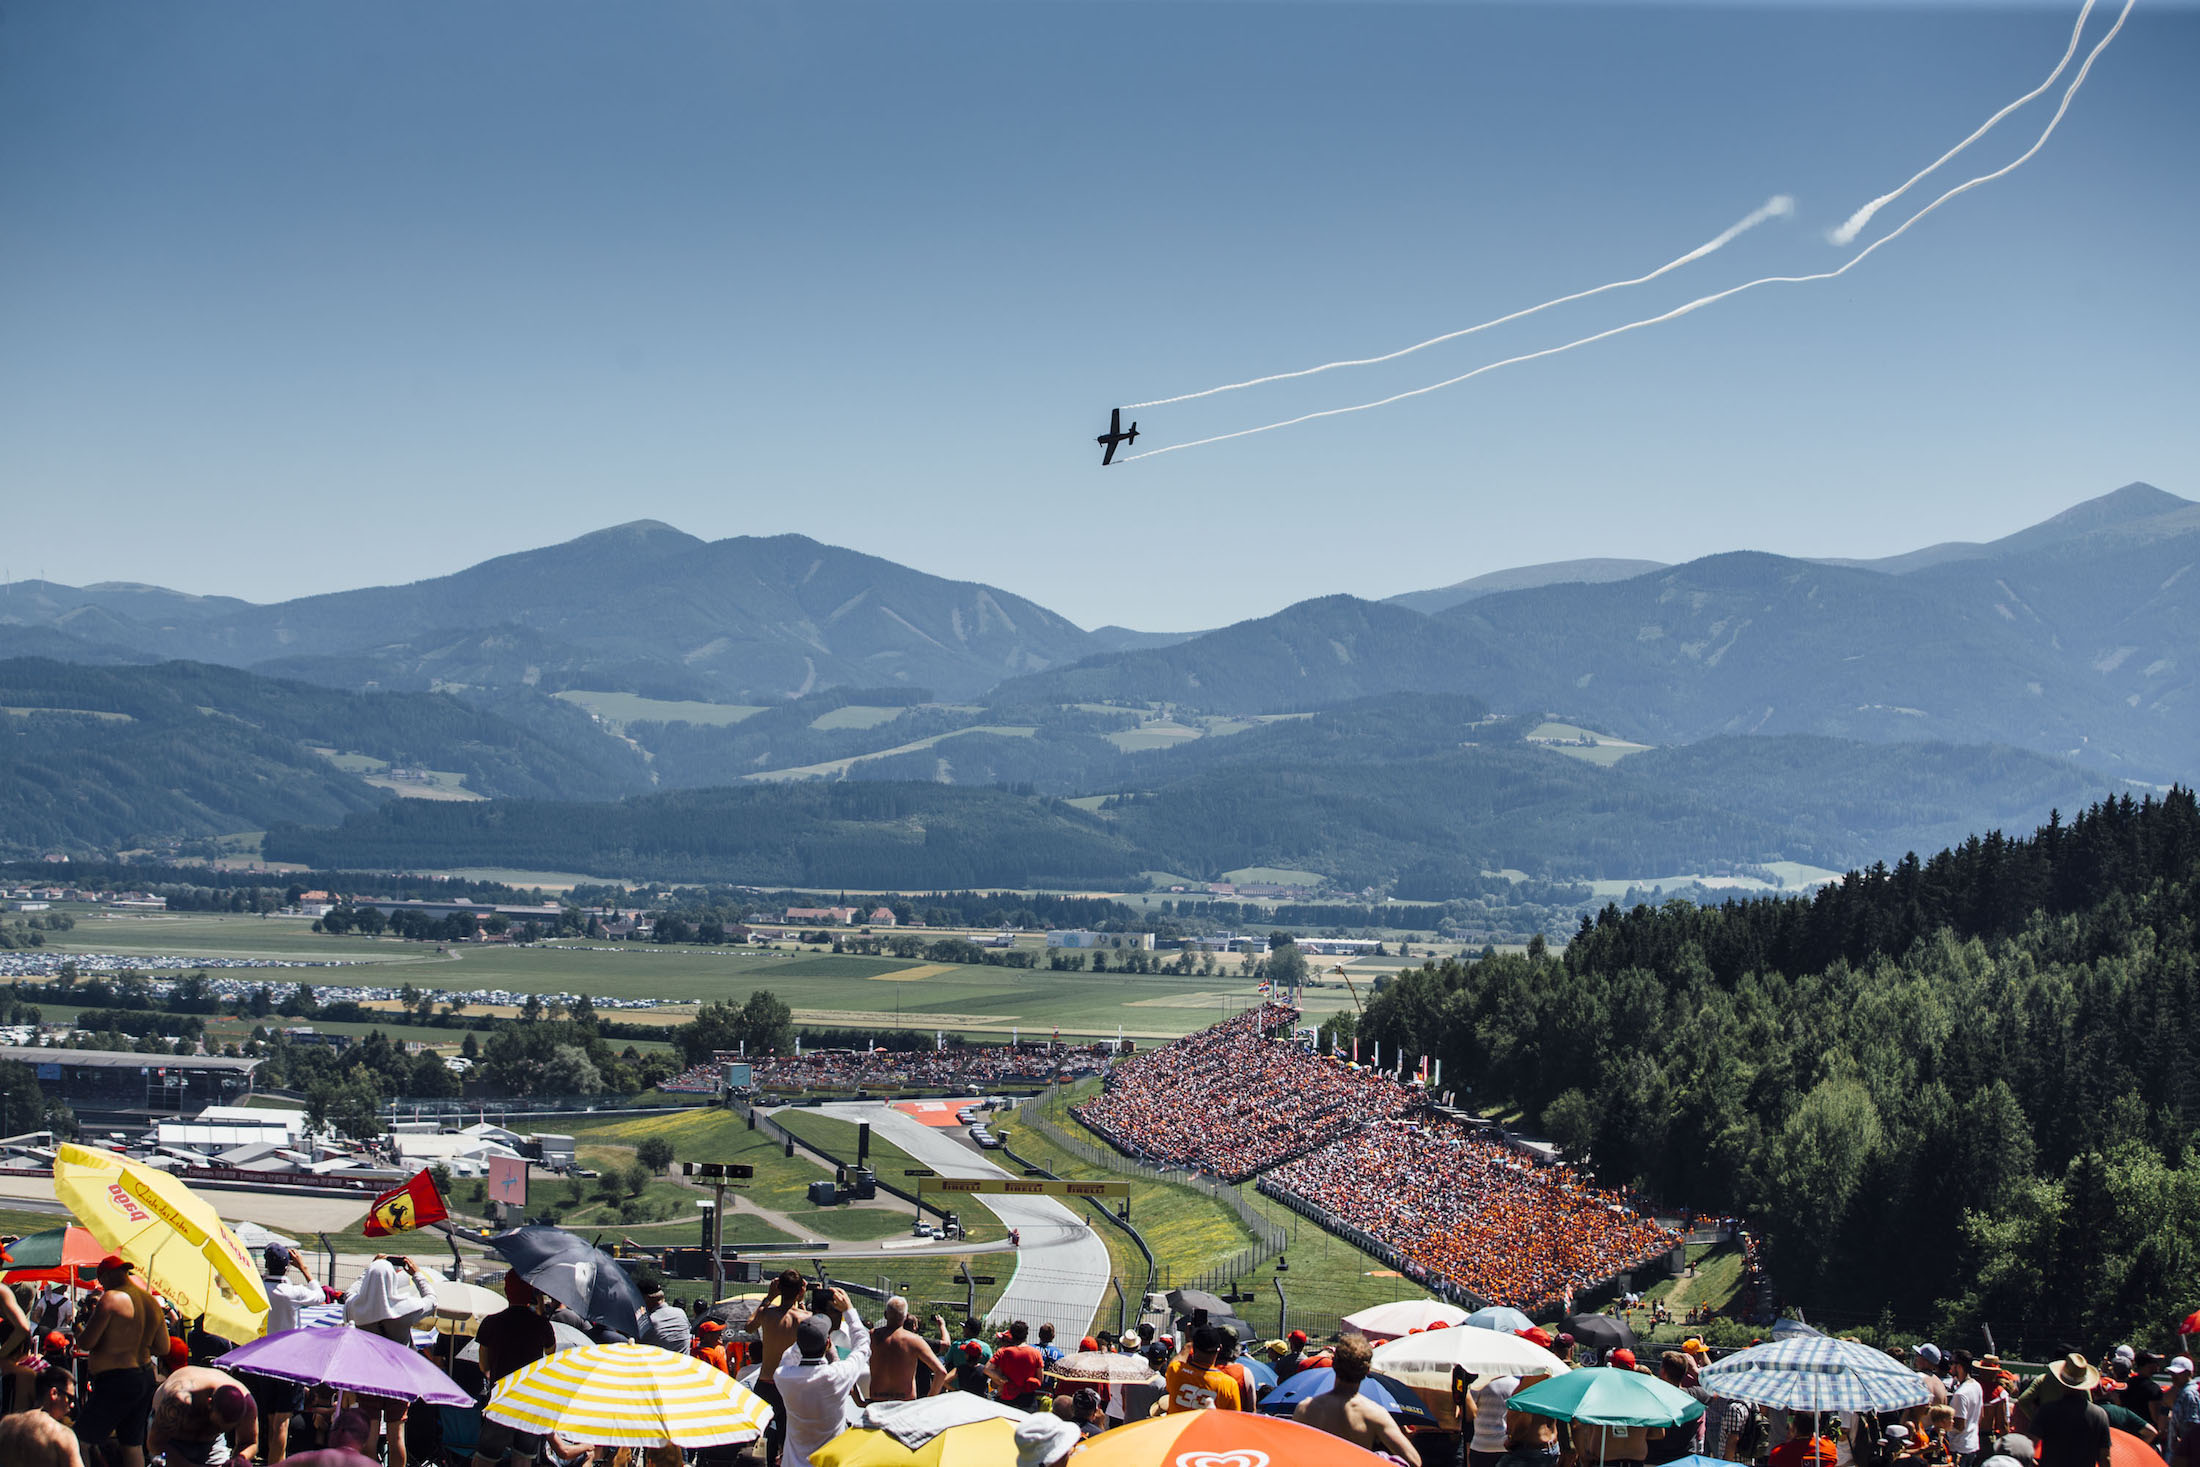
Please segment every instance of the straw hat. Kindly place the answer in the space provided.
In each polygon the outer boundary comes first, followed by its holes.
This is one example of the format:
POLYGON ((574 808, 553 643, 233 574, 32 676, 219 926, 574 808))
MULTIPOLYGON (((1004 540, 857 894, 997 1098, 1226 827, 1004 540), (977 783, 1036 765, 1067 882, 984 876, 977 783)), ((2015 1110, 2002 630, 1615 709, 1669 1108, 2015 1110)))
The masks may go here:
POLYGON ((2099 1372, 2081 1354, 2073 1353, 2047 1367, 2050 1374, 2062 1385, 2076 1391, 2090 1391, 2100 1380, 2099 1372))

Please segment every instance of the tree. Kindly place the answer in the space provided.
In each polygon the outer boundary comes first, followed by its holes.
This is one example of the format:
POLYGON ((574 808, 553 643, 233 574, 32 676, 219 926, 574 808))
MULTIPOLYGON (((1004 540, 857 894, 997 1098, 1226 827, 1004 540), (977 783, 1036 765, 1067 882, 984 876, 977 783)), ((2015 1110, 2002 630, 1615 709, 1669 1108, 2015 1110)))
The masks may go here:
POLYGON ((1577 1087, 1563 1092, 1544 1108, 1540 1123, 1546 1135, 1569 1163, 1578 1164, 1592 1161, 1591 1148, 1600 1120, 1593 1102, 1577 1087))
POLYGON ((1308 972, 1307 961, 1291 937, 1284 935, 1274 939, 1267 961, 1268 976, 1279 990, 1287 986, 1294 988, 1303 986, 1308 972))
POLYGON ((661 1173, 673 1163, 674 1149, 669 1141, 661 1136, 651 1136, 643 1139, 636 1148, 637 1161, 655 1173, 661 1173))
POLYGON ((654 1174, 649 1167, 638 1161, 622 1173, 622 1180, 626 1191, 630 1196, 639 1197, 645 1191, 654 1178, 654 1174))
POLYGON ((585 1049, 574 1044, 559 1044, 541 1070, 540 1087, 544 1093, 556 1095, 584 1095, 601 1093, 605 1087, 601 1073, 585 1049))
POLYGON ((761 989, 752 993, 741 1009, 741 1018, 746 1040, 752 1052, 771 1052, 792 1046, 793 1028, 791 1008, 771 991, 761 989))

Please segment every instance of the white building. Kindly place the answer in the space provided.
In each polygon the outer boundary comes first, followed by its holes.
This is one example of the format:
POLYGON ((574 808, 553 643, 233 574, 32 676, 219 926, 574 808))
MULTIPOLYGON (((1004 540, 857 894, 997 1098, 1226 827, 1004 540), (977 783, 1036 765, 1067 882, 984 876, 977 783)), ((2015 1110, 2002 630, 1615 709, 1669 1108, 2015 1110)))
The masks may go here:
POLYGON ((1045 944, 1050 948, 1149 951, 1155 950, 1155 935, 1150 932, 1112 932, 1104 933, 1078 929, 1048 931, 1045 944))

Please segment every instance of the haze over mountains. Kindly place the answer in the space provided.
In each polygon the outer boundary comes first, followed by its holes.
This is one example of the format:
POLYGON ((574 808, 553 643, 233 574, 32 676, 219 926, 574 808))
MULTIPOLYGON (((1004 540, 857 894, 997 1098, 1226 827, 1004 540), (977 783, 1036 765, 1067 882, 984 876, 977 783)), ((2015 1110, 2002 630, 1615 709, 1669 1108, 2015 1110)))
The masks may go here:
MULTIPOLYGON (((697 829, 697 806, 655 799, 612 833, 587 803, 788 778, 1015 787, 974 807, 927 800, 936 854, 957 872, 985 871, 987 832, 1020 832, 994 851, 1032 874, 1282 865, 1431 895, 1501 864, 1557 875, 1633 875, 1646 862, 1861 861, 1992 824, 2024 825, 2134 781, 2190 781, 2199 769, 2200 505, 2136 483, 2013 535, 1857 564, 1732 551, 1676 566, 1604 560, 1533 565, 1379 603, 1332 595, 1196 636, 1080 628, 1027 599, 790 535, 708 542, 644 520, 427 581, 258 605, 143 586, 14 583, 0 595, 0 725, 0 830, 10 847, 106 848, 280 826, 299 833, 343 819, 352 859, 388 858, 407 830, 509 865, 516 831, 596 830, 591 850, 658 849, 665 829, 697 829), (377 810, 392 794, 579 803, 562 816, 377 810), (1656 748, 1587 747, 1548 717, 1656 748), (1074 813, 1048 799, 1135 795, 1074 813)), ((839 822, 821 851, 873 850, 822 805, 716 798, 710 810, 839 822)), ((925 848, 923 815, 878 852, 890 866, 925 848)), ((334 857, 347 837, 284 836, 334 857)), ((658 863, 687 873, 713 858, 692 851, 658 863)), ((767 867, 783 878, 799 829, 767 867)))

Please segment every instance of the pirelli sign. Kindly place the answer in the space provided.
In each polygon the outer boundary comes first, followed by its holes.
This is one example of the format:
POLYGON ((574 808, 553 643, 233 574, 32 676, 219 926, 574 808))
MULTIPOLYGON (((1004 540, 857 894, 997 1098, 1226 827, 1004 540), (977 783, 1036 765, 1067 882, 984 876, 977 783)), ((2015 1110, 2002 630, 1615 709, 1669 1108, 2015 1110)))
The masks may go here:
POLYGON ((1067 1197, 1129 1197, 1129 1183, 1120 1181, 1079 1181, 1047 1179, 926 1177, 919 1181, 919 1193, 938 1193, 1067 1197))

